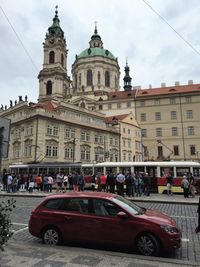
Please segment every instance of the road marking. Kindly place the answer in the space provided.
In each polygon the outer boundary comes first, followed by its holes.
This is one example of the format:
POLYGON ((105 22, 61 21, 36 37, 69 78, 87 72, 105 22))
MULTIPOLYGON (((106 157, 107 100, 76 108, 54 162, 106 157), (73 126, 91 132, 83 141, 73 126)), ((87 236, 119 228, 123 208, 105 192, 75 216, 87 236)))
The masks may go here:
POLYGON ((16 234, 23 231, 28 229, 28 227, 26 227, 21 229, 20 229, 16 231, 14 229, 13 233, 16 234))
POLYGON ((28 226, 28 224, 18 223, 12 223, 12 225, 17 225, 28 226))

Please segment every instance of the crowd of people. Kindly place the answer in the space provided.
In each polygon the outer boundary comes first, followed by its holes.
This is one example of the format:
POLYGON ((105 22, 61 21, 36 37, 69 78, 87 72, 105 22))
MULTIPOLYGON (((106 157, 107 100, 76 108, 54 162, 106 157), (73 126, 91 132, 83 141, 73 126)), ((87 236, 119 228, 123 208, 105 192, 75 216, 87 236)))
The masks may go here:
MULTIPOLYGON (((84 175, 80 173, 65 174, 61 172, 54 175, 52 174, 42 174, 34 175, 30 174, 26 175, 21 174, 17 175, 9 173, 4 172, 2 180, 3 188, 2 190, 8 192, 8 193, 23 192, 27 191, 31 193, 35 190, 43 192, 51 193, 54 188, 56 192, 79 191, 83 191, 85 188, 85 183, 86 183, 84 175)), ((148 173, 140 173, 140 172, 133 174, 129 172, 125 174, 121 172, 116 174, 109 172, 106 174, 98 172, 92 176, 92 180, 90 182, 90 186, 93 191, 116 193, 122 196, 135 197, 133 196, 140 197, 143 195, 150 196, 151 187, 150 189, 151 182, 148 173)), ((196 192, 194 176, 190 173, 183 176, 181 185, 183 192, 185 198, 191 197, 195 197, 195 192, 196 192)), ((166 179, 167 195, 172 197, 173 193, 173 177, 169 172, 165 177, 166 179)))
MULTIPOLYGON (((77 191, 83 191, 85 188, 85 178, 83 174, 74 173, 70 174, 58 173, 56 175, 48 174, 42 174, 34 175, 30 174, 26 175, 21 174, 17 175, 9 173, 4 173, 2 181, 3 185, 3 190, 9 193, 22 192, 29 191, 31 194, 34 190, 39 191, 51 193, 54 187, 56 192, 77 191)), ((150 196, 150 186, 149 177, 147 173, 140 173, 132 174, 130 173, 124 174, 120 171, 117 175, 110 172, 105 175, 105 174, 98 172, 92 176, 91 184, 90 184, 93 191, 116 193, 123 196, 126 194, 126 196, 139 196, 143 195, 150 196)))

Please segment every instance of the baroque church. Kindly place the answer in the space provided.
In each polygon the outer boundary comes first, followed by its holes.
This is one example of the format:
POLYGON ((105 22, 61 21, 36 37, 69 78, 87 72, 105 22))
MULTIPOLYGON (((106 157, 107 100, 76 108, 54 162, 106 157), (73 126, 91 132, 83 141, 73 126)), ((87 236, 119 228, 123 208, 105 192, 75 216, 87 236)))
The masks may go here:
POLYGON ((48 29, 43 45, 44 59, 42 68, 38 75, 39 83, 39 95, 36 103, 28 102, 28 97, 19 96, 19 100, 14 102, 10 101, 10 107, 1 107, 0 116, 11 120, 11 125, 8 157, 3 159, 3 167, 7 168, 9 164, 18 163, 49 162, 77 162, 90 163, 106 161, 178 160, 198 160, 200 149, 200 116, 197 111, 200 101, 200 84, 195 84, 190 80, 187 85, 180 85, 179 81, 169 87, 162 83, 160 88, 151 88, 142 89, 138 86, 134 88, 131 83, 130 70, 127 61, 124 70, 124 83, 123 90, 120 90, 120 68, 117 57, 104 47, 96 25, 87 48, 77 55, 71 69, 72 77, 68 76, 67 65, 68 50, 64 32, 61 27, 57 9, 56 9, 52 24, 48 29))

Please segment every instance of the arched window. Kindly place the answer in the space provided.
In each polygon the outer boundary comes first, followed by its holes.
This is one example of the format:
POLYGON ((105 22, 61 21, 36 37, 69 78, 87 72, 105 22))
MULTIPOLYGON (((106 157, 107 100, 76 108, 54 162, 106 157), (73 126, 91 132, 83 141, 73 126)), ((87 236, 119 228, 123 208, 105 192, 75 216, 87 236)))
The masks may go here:
POLYGON ((64 57, 62 53, 61 56, 61 64, 64 68, 64 57))
POLYGON ((55 62, 55 55, 54 51, 51 51, 49 54, 49 63, 51 64, 55 62))
POLYGON ((110 87, 110 75, 109 71, 106 71, 105 74, 105 85, 106 87, 110 87))
POLYGON ((98 83, 99 85, 101 82, 101 75, 99 70, 98 73, 98 77, 97 75, 98 83))
POLYGON ((48 81, 46 85, 46 93, 47 95, 51 95, 52 93, 52 82, 50 81, 48 81))
POLYGON ((93 83, 92 70, 88 70, 87 73, 87 86, 92 86, 93 83))
POLYGON ((82 108, 85 108, 85 103, 82 101, 80 104, 81 109, 82 108))
POLYGON ((79 75, 79 86, 81 86, 81 72, 79 75))
POLYGON ((77 90, 77 73, 75 76, 75 85, 74 85, 77 90))

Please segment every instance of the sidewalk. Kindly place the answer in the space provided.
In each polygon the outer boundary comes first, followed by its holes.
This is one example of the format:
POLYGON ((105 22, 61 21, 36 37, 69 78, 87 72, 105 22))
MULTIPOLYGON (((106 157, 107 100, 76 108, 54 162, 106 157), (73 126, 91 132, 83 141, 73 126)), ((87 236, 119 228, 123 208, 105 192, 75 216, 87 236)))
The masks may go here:
MULTIPOLYGON (((193 205, 194 204, 198 204, 200 196, 198 195, 195 196, 195 198, 184 198, 183 194, 175 194, 171 196, 169 196, 165 194, 153 193, 155 194, 152 194, 148 197, 143 195, 140 197, 126 197, 129 199, 136 202, 139 201, 148 202, 167 203, 172 203, 189 204, 193 205)), ((8 192, 0 191, 0 196, 20 197, 44 197, 53 194, 57 193, 55 192, 57 191, 53 190, 53 193, 51 193, 37 192, 35 189, 34 192, 30 193, 26 191, 27 192, 6 193, 8 192)), ((65 194, 70 192, 71 191, 67 191, 65 194)), ((60 193, 58 193, 58 194, 62 194, 60 193)))

